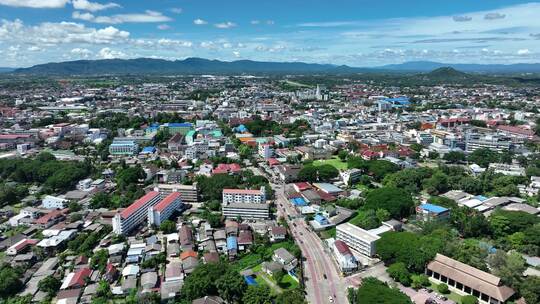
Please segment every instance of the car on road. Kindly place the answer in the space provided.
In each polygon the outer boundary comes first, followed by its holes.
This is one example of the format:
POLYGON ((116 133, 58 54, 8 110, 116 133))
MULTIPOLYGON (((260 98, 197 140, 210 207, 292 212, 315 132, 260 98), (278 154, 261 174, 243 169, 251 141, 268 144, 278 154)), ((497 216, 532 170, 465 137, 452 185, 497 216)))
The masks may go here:
POLYGON ((334 301, 333 297, 331 296, 329 296, 328 299, 330 303, 333 303, 334 301))
POLYGON ((326 280, 327 279, 327 275, 325 274, 323 274, 323 278, 326 280))
POLYGON ((295 223, 292 224, 294 225, 292 226, 297 227, 297 224, 295 223))

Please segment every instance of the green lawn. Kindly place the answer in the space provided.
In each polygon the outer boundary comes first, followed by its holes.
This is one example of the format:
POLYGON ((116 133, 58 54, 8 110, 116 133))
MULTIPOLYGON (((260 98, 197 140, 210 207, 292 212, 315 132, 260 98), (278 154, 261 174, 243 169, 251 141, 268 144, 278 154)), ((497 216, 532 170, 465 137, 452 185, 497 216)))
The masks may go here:
POLYGON ((331 228, 326 230, 321 231, 320 234, 320 235, 322 239, 335 238, 336 234, 336 228, 334 227, 331 228))
POLYGON ((248 268, 253 267, 261 263, 260 255, 256 254, 247 254, 240 259, 231 264, 233 265, 232 266, 235 270, 240 271, 248 268))
MULTIPOLYGON (((462 296, 452 291, 449 292, 451 293, 445 294, 443 295, 456 303, 460 304, 462 296)), ((432 282, 429 288, 433 289, 436 292, 440 294, 437 289, 437 285, 439 285, 432 282)))
POLYGON ((284 278, 279 282, 278 286, 284 289, 288 290, 297 288, 299 285, 299 284, 291 275, 287 274, 286 275, 282 277, 284 278))
POLYGON ((347 163, 342 161, 337 157, 335 157, 331 159, 321 160, 317 160, 312 163, 316 166, 327 164, 328 164, 334 167, 339 170, 343 170, 347 169, 347 163))

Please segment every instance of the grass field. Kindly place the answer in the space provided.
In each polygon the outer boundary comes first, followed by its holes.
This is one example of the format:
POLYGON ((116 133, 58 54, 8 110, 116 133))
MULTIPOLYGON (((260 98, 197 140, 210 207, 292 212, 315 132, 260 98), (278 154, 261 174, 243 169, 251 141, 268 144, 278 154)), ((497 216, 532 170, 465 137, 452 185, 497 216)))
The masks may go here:
MULTIPOLYGON (((451 291, 450 293, 446 294, 444 294, 444 296, 458 304, 461 304, 461 298, 463 297, 456 293, 451 291)), ((437 284, 431 282, 431 284, 430 288, 434 290, 434 291, 438 293, 437 288, 437 284)))
POLYGON ((332 166, 339 170, 343 170, 347 169, 347 163, 342 161, 337 157, 335 157, 331 159, 321 160, 317 160, 312 163, 316 166, 327 164, 332 166))

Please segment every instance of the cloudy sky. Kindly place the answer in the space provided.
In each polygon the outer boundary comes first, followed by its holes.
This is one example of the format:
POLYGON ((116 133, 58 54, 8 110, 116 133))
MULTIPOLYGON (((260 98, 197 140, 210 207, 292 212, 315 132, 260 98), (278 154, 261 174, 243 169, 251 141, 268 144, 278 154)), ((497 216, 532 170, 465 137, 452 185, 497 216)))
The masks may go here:
POLYGON ((450 63, 525 63, 540 62, 540 2, 489 0, 459 0, 445 1, 423 0, 382 0, 376 1, 352 0, 145 0, 0 0, 0 67, 24 67, 41 63, 82 59, 127 58, 148 57, 168 59, 183 59, 189 57, 199 57, 224 60, 248 59, 274 61, 298 61, 340 64, 355 66, 373 66, 417 60, 426 60, 450 63))

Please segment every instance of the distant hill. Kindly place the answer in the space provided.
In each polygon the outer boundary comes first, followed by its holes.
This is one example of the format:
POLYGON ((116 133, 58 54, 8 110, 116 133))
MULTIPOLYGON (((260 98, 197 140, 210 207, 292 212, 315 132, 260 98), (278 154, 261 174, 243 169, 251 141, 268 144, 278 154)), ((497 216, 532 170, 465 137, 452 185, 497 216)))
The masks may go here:
POLYGON ((0 67, 0 73, 7 73, 11 72, 15 70, 15 68, 0 67))
POLYGON ((247 60, 242 60, 229 62, 216 60, 211 60, 199 58, 188 58, 184 60, 169 61, 158 59, 141 58, 137 59, 83 60, 64 62, 42 64, 27 68, 16 69, 13 73, 22 74, 63 75, 95 75, 128 74, 229 74, 256 73, 353 73, 368 70, 366 69, 359 69, 346 66, 339 66, 327 64, 315 64, 296 62, 262 62, 247 60))
POLYGON ((386 74, 397 73, 425 73, 442 68, 449 68, 468 73, 504 74, 531 73, 540 73, 540 64, 513 64, 509 65, 495 64, 484 65, 480 64, 449 64, 426 61, 415 61, 372 68, 352 67, 344 65, 320 64, 296 62, 264 62, 247 60, 229 61, 212 60, 200 58, 188 58, 184 60, 171 61, 158 59, 142 58, 135 59, 82 60, 41 64, 26 68, 14 69, 6 69, 17 74, 40 75, 115 75, 138 74, 175 74, 179 75, 222 74, 316 74, 344 74, 367 73, 382 73, 386 74))
POLYGON ((540 63, 526 64, 511 64, 507 65, 501 64, 454 64, 425 61, 413 61, 400 64, 387 65, 376 68, 381 70, 396 71, 419 72, 426 72, 445 67, 450 67, 457 70, 465 72, 486 73, 540 73, 540 63))

